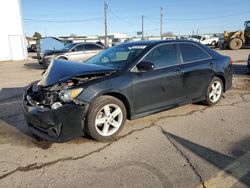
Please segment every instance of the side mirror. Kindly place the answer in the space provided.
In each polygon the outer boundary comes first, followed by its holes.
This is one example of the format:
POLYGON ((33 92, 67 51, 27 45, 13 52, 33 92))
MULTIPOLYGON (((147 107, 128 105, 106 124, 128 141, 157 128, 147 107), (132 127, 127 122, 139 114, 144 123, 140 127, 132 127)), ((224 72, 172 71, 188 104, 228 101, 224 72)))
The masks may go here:
POLYGON ((142 61, 138 63, 137 66, 138 70, 141 71, 149 71, 154 69, 155 67, 155 65, 153 63, 145 61, 142 61))

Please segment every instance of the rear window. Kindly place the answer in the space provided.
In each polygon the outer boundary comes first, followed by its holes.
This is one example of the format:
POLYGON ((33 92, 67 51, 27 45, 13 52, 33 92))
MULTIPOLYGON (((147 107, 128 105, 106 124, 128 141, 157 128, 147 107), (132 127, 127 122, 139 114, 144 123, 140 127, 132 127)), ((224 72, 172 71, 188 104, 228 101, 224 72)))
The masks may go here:
POLYGON ((183 61, 185 63, 191 62, 198 61, 206 59, 210 59, 211 57, 202 49, 196 45, 187 43, 183 43, 179 44, 180 46, 181 51, 182 55, 183 61))

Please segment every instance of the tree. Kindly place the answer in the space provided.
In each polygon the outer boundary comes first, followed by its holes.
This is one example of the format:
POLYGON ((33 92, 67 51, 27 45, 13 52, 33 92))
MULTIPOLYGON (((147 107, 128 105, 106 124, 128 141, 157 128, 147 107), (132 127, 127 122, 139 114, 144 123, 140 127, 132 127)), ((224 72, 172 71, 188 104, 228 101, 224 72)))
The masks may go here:
POLYGON ((77 34, 70 34, 70 37, 73 38, 77 38, 77 34))
POLYGON ((34 37, 38 39, 41 39, 42 37, 42 36, 39 32, 35 32, 33 36, 34 37))
POLYGON ((163 32, 163 37, 173 37, 173 35, 174 37, 173 32, 165 32, 164 34, 163 32))

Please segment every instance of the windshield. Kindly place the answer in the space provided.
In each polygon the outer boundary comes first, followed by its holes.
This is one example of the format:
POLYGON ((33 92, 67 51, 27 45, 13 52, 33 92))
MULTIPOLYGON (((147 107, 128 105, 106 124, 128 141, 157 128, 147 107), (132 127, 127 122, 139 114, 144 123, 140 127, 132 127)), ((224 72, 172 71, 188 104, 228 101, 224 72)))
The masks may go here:
POLYGON ((66 44, 68 45, 64 46, 63 50, 69 50, 77 44, 74 43, 69 43, 71 44, 66 44))
POLYGON ((147 45, 126 44, 125 44, 123 44, 108 49, 91 58, 84 63, 91 64, 93 64, 111 67, 118 68, 116 69, 121 69, 123 68, 130 63, 134 61, 137 57, 141 55, 144 50, 147 46, 147 45))

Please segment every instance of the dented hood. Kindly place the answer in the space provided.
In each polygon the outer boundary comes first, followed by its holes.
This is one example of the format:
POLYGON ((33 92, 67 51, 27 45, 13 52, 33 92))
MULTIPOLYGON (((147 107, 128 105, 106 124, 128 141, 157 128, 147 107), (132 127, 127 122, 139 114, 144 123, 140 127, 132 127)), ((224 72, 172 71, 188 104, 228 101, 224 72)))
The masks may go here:
POLYGON ((110 67, 103 66, 91 64, 87 64, 75 62, 59 60, 54 60, 50 65, 43 75, 43 76, 38 85, 44 87, 52 86, 66 81, 74 77, 81 76, 93 76, 101 74, 110 73, 116 71, 117 69, 110 67))

